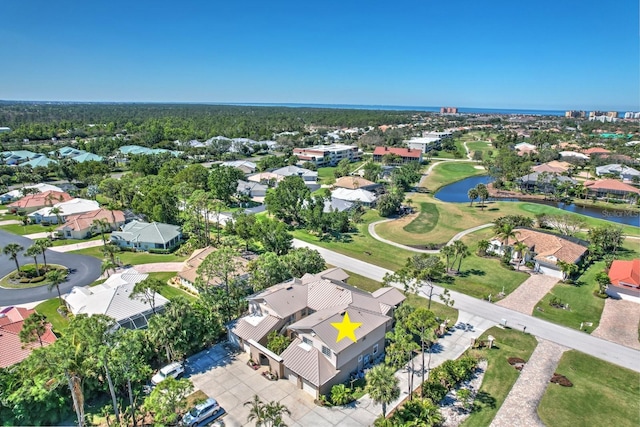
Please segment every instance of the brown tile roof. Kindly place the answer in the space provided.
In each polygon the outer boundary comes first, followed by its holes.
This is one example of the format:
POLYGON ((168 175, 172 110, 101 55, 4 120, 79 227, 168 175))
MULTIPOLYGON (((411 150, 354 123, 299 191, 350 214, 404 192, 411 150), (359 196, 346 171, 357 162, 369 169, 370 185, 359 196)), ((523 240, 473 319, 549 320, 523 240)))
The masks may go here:
POLYGON ((378 155, 383 156, 389 154, 394 154, 404 158, 411 158, 420 159, 422 152, 418 149, 405 148, 395 147, 385 147, 379 146, 375 148, 373 155, 378 155))
MULTIPOLYGON (((515 232, 517 241, 525 243, 529 247, 532 252, 536 254, 535 259, 550 264, 556 264, 558 259, 570 263, 574 263, 582 257, 587 250, 587 248, 556 235, 525 229, 517 229, 515 232)), ((509 238, 508 245, 512 246, 517 242, 509 238)))
POLYGON ((601 147, 593 147, 582 151, 583 153, 588 155, 597 154, 605 154, 610 153, 610 150, 605 149, 601 147))
POLYGON ((365 179, 361 177, 349 176, 344 176, 338 179, 337 179, 334 185, 338 187, 350 189, 366 188, 367 187, 376 186, 377 184, 371 181, 365 179))
POLYGON ((585 181, 584 186, 590 189, 595 191, 600 190, 612 190, 620 192, 629 192, 633 193, 640 194, 640 190, 638 188, 614 179, 601 179, 603 180, 591 181, 585 181))
MULTIPOLYGON (((18 363, 28 357, 32 350, 40 346, 39 341, 25 346, 20 340, 19 335, 25 319, 35 312, 35 310, 15 307, 8 307, 0 312, 0 328, 0 368, 4 368, 12 365, 18 363)), ((52 343, 57 339, 51 328, 49 323, 46 333, 42 336, 43 345, 48 345, 52 343)))
POLYGON ((612 285, 625 288, 626 287, 631 287, 640 288, 640 259, 628 260, 630 261, 620 260, 615 260, 611 265, 608 274, 612 285))
POLYGON ((66 228, 76 231, 90 229, 93 225, 93 221, 98 220, 106 220, 111 226, 112 231, 118 228, 118 223, 124 223, 125 219, 124 213, 119 210, 110 210, 101 208, 93 211, 68 216, 64 224, 57 228, 59 230, 66 228))
POLYGON ((13 207, 21 209, 35 208, 39 208, 53 205, 60 202, 65 202, 74 199, 68 193, 49 190, 42 193, 30 194, 8 205, 9 207, 13 207))

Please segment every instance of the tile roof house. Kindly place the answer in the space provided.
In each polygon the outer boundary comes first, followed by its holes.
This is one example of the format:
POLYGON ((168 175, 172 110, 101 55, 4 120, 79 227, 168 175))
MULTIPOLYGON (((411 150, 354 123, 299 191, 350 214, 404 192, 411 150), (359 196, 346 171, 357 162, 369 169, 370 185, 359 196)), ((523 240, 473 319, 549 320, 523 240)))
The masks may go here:
POLYGON ((238 180, 238 185, 236 191, 236 193, 240 195, 242 194, 254 199, 259 197, 259 201, 262 201, 266 195, 269 186, 265 184, 258 182, 250 181, 238 180))
POLYGON ((609 269, 608 274, 610 280, 610 284, 607 288, 607 294, 615 298, 633 301, 640 304, 640 259, 632 260, 614 260, 609 269))
MULTIPOLYGON (((35 310, 18 307, 7 307, 0 311, 0 368, 5 368, 20 362, 29 356, 34 349, 40 347, 39 340, 31 344, 25 345, 20 341, 19 335, 24 323, 25 319, 35 312, 35 310)), ((51 324, 47 324, 45 333, 40 339, 44 347, 56 341, 57 338, 51 328, 51 324)))
POLYGON ((139 273, 135 268, 131 268, 112 275, 104 283, 91 287, 75 287, 63 297, 69 309, 74 315, 83 314, 91 315, 96 314, 106 315, 114 319, 120 327, 131 329, 139 329, 146 328, 150 317, 156 313, 163 311, 164 307, 169 301, 161 295, 153 293, 153 306, 145 297, 130 298, 135 284, 147 278, 148 274, 139 273))
POLYGON ((246 174, 253 173, 256 171, 257 163, 245 160, 237 160, 235 161, 231 161, 221 162, 221 166, 233 167, 238 169, 242 171, 242 172, 246 174))
POLYGON ((568 183, 566 184, 576 185, 577 181, 571 178, 553 173, 541 172, 534 172, 527 175, 517 178, 516 181, 519 182, 521 189, 527 191, 537 191, 549 193, 555 191, 555 190, 559 184, 568 183))
POLYGON ((270 171, 274 174, 283 178, 291 176, 299 176, 307 183, 309 182, 314 183, 318 180, 318 172, 295 166, 291 165, 270 171))
POLYGON ((573 165, 567 162, 557 161, 556 160, 544 163, 532 167, 532 171, 535 172, 541 173, 543 172, 560 174, 564 173, 571 169, 573 165))
MULTIPOLYGON (((62 192, 64 191, 60 187, 48 184, 38 183, 40 184, 36 184, 24 187, 25 189, 29 189, 35 193, 41 193, 47 191, 51 191, 62 192)), ((6 203, 20 198, 24 196, 24 192, 23 189, 16 189, 0 195, 0 203, 6 203)))
POLYGON ((251 358, 263 365, 267 365, 281 377, 286 377, 297 386, 317 398, 320 394, 326 394, 332 386, 348 380, 351 374, 381 360, 384 354, 385 334, 391 328, 393 311, 406 298, 396 288, 383 288, 372 294, 353 287, 343 282, 347 276, 342 270, 333 268, 314 275, 307 274, 301 278, 273 286, 248 298, 250 314, 229 323, 229 340, 251 354, 251 358), (294 340, 279 356, 266 349, 267 335, 272 331, 286 331, 294 340), (337 330, 330 324, 341 321, 347 311, 351 321, 362 324, 355 330, 356 340, 344 339, 337 342, 337 330))
POLYGON ((91 237, 95 234, 100 233, 100 229, 95 225, 94 221, 103 220, 107 222, 110 226, 108 231, 114 231, 120 229, 121 226, 125 224, 125 217, 123 212, 119 210, 110 210, 102 208, 88 212, 66 216, 64 224, 58 227, 57 231, 63 235, 63 237, 71 239, 83 239, 91 237))
POLYGON ((524 142, 517 144, 513 147, 519 156, 522 156, 526 154, 537 153, 538 151, 536 146, 532 144, 524 142))
POLYGON ((624 181, 632 181, 634 177, 640 177, 640 171, 623 164, 607 164, 609 165, 600 166, 596 167, 596 174, 599 176, 611 174, 619 176, 624 181))
POLYGON ((16 201, 9 204, 8 207, 9 211, 14 213, 19 210, 29 213, 48 206, 52 206, 56 203, 69 201, 73 199, 68 193, 56 191, 48 190, 44 192, 27 195, 16 201))
POLYGON ((611 151, 603 148, 601 147, 594 147, 584 150, 582 150, 583 153, 590 156, 594 155, 598 156, 599 155, 603 155, 611 153, 611 151))
POLYGON ((73 199, 57 203, 52 206, 45 207, 33 212, 28 215, 32 222, 38 224, 44 221, 48 222, 51 224, 59 224, 58 216, 64 221, 68 217, 76 214, 80 214, 96 210, 100 208, 98 201, 79 198, 75 198, 73 199), (60 211, 58 214, 52 212, 54 208, 60 211))
POLYGON ((633 186, 614 179, 600 179, 602 180, 593 181, 589 180, 584 182, 584 186, 588 189, 589 194, 598 198, 617 197, 626 198, 633 194, 640 194, 640 189, 633 186))
POLYGON ((180 244, 182 235, 179 227, 174 225, 155 222, 151 223, 143 222, 135 220, 123 226, 121 231, 116 231, 112 233, 110 239, 112 243, 122 247, 132 248, 144 251, 154 249, 170 250, 180 244))
POLYGON ((384 157, 391 154, 398 156, 400 159, 400 163, 417 162, 422 162, 422 156, 423 152, 419 149, 409 148, 379 146, 374 149, 373 155, 373 160, 376 162, 382 162, 384 157))
POLYGON ((334 184, 335 187, 343 188, 352 190, 359 189, 368 190, 370 191, 381 186, 378 184, 358 176, 344 176, 339 178, 338 178, 334 184))
POLYGON ((563 274, 560 268, 557 264, 558 261, 575 264, 579 263, 587 251, 587 245, 574 239, 565 238, 554 234, 522 228, 515 229, 516 239, 511 238, 505 243, 501 239, 496 237, 491 240, 488 251, 502 256, 505 252, 505 247, 509 247, 512 249, 517 242, 521 242, 526 244, 529 250, 524 259, 520 260, 520 255, 514 250, 512 254, 512 259, 517 260, 522 263, 529 261, 535 262, 534 270, 543 274, 562 279, 563 274))
POLYGON ((374 205, 378 197, 373 193, 369 191, 361 189, 351 190, 344 188, 338 188, 331 192, 331 198, 333 199, 351 202, 359 202, 365 206, 370 206, 374 205))
MULTIPOLYGON (((193 291, 198 292, 194 285, 198 276, 197 270, 205 259, 208 256, 217 250, 216 248, 210 246, 204 248, 195 250, 190 257, 190 258, 185 261, 182 270, 177 274, 180 280, 180 284, 189 288, 193 291)), ((233 274, 240 279, 248 279, 248 266, 249 261, 241 256, 238 256, 233 259, 240 267, 233 274)), ((209 284, 212 286, 222 285, 222 281, 218 280, 212 280, 209 284)))

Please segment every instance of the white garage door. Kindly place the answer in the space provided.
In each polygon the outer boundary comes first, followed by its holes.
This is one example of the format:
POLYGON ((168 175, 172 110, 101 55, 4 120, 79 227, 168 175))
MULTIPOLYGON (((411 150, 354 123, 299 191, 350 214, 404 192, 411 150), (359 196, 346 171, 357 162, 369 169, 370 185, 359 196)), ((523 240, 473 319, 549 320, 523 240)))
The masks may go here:
POLYGON ((540 273, 560 279, 562 279, 562 272, 560 271, 545 267, 541 266, 540 267, 540 273))
POLYGON ((294 373, 290 371, 289 370, 288 377, 289 381, 290 381, 297 386, 298 386, 298 376, 294 373))
POLYGON ((305 380, 303 379, 302 383, 303 385, 303 390, 308 393, 315 398, 317 397, 316 389, 313 385, 309 383, 305 380))

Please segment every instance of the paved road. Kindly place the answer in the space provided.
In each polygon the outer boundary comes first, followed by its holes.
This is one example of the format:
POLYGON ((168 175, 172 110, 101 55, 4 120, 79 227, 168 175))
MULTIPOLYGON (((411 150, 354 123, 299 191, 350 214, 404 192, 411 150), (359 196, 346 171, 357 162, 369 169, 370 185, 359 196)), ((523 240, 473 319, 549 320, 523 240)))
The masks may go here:
MULTIPOLYGON (((48 263, 64 265, 72 270, 67 281, 60 285, 61 294, 67 293, 75 286, 85 286, 96 280, 100 276, 101 268, 101 260, 88 256, 55 252, 48 249, 46 253, 48 263)), ((6 306, 48 299, 57 296, 57 290, 48 291, 46 286, 26 289, 0 289, 0 306, 6 306)), ((18 243, 26 249, 34 242, 30 239, 0 230, 0 248, 10 243, 18 243)), ((4 277, 16 269, 14 261, 0 252, 0 277, 4 277)), ((33 263, 33 258, 19 254, 18 259, 20 265, 27 263, 33 263)))
MULTIPOLYGON (((621 366, 640 372, 640 351, 636 350, 569 328, 551 323, 547 321, 456 292, 451 290, 451 296, 455 303, 454 307, 471 314, 501 324, 505 319, 507 326, 515 328, 526 328, 527 332, 539 337, 582 352, 621 366)), ((294 238, 293 247, 308 247, 318 250, 328 264, 336 266, 374 280, 381 281, 386 273, 391 273, 391 271, 302 241, 294 238)), ((434 285, 434 295, 438 295, 444 290, 434 285)), ((425 290, 424 286, 420 296, 427 297, 425 290)))

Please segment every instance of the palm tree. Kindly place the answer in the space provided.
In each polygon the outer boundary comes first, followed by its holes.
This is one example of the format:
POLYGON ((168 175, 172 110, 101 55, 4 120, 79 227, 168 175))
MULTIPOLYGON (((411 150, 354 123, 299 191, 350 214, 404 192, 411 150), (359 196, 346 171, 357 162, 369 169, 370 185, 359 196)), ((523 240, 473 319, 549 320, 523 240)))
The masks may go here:
POLYGON ((481 205, 481 210, 484 210, 485 205, 484 203, 489 197, 489 193, 487 187, 483 184, 479 184, 476 186, 476 190, 480 199, 481 205))
POLYGON ((497 230, 498 237, 502 239, 502 242, 504 246, 508 245, 508 242, 510 238, 512 238, 518 242, 513 225, 509 224, 502 224, 504 225, 497 230))
POLYGON ((468 190, 468 197, 470 200, 470 207, 472 207, 472 205, 475 199, 477 199, 479 196, 478 190, 476 188, 472 188, 468 190))
POLYGON ((486 240, 483 239, 478 242, 478 247, 477 245, 478 251, 478 255, 482 256, 486 255, 486 253, 490 245, 490 242, 486 240))
POLYGON ((117 265, 107 258, 102 261, 101 268, 101 273, 107 273, 107 277, 111 277, 110 276, 109 270, 112 270, 114 273, 117 266, 117 265))
POLYGON ((50 210, 50 214, 52 214, 56 216, 57 224, 62 224, 62 218, 61 214, 63 213, 61 208, 57 207, 52 207, 50 210))
POLYGON ((38 248, 40 254, 42 254, 44 263, 44 268, 46 272, 47 269, 46 250, 52 247, 53 245, 50 239, 44 238, 40 239, 36 239, 34 242, 34 246, 38 248))
POLYGON ((24 247, 16 243, 11 243, 9 244, 3 248, 3 253, 8 256, 9 256, 9 258, 14 260, 18 273, 20 272, 20 268, 17 257, 19 253, 23 251, 24 247))
POLYGON ((42 337, 47 331, 47 321, 45 316, 36 312, 35 312, 24 320, 22 329, 19 334, 20 341, 26 345, 31 343, 37 340, 42 348, 43 344, 42 337))
MULTIPOLYGON (((441 254, 445 255, 446 267, 447 273, 451 269, 450 266, 450 259, 455 255, 455 251, 454 246, 450 245, 447 245, 442 248, 440 252, 441 254)), ((455 263, 455 259, 453 263, 451 263, 451 264, 455 263)), ((451 267, 453 266, 452 264, 451 267)))
POLYGON ((463 259, 470 255, 467 245, 465 245, 462 241, 458 240, 453 243, 453 245, 455 256, 458 260, 458 263, 457 272, 460 273, 461 265, 463 259))
POLYGON ((105 232, 111 229, 111 227, 109 223, 106 219, 97 219, 93 221, 92 225, 97 228, 101 235, 103 243, 103 246, 107 244, 105 236, 105 232))
POLYGON ((66 271, 56 269, 49 272, 45 275, 46 279, 50 282, 48 286, 48 290, 51 291, 54 286, 57 290, 59 298, 61 305, 63 302, 59 286, 62 283, 66 280, 66 271))
POLYGON ((265 426, 278 427, 286 427, 286 425, 282 419, 283 414, 291 415, 290 411, 287 407, 276 401, 272 401, 264 406, 265 414, 265 426))
POLYGON ((37 276, 40 276, 40 274, 38 265, 37 260, 37 256, 41 253, 38 247, 34 244, 29 247, 24 253, 25 256, 29 257, 33 257, 37 276))
POLYGON ((528 251, 528 245, 523 242, 518 242, 514 245, 514 249, 517 253, 519 258, 519 260, 517 264, 517 270, 519 270, 521 264, 524 259, 525 255, 528 251))
POLYGON ((105 244, 102 249, 103 254, 108 257, 109 257, 112 263, 116 264, 115 258, 115 254, 119 252, 120 251, 120 247, 116 245, 112 244, 105 244))
POLYGON ((400 396, 400 390, 398 386, 399 381, 395 376, 392 368, 384 365, 377 365, 370 370, 366 375, 366 392, 370 395, 374 402, 382 405, 382 416, 385 417, 387 404, 391 403, 400 396))
POLYGON ((264 424, 266 420, 266 409, 264 404, 256 393, 251 401, 244 402, 244 406, 250 406, 250 410, 246 420, 250 422, 255 421, 255 426, 260 426, 264 424))

